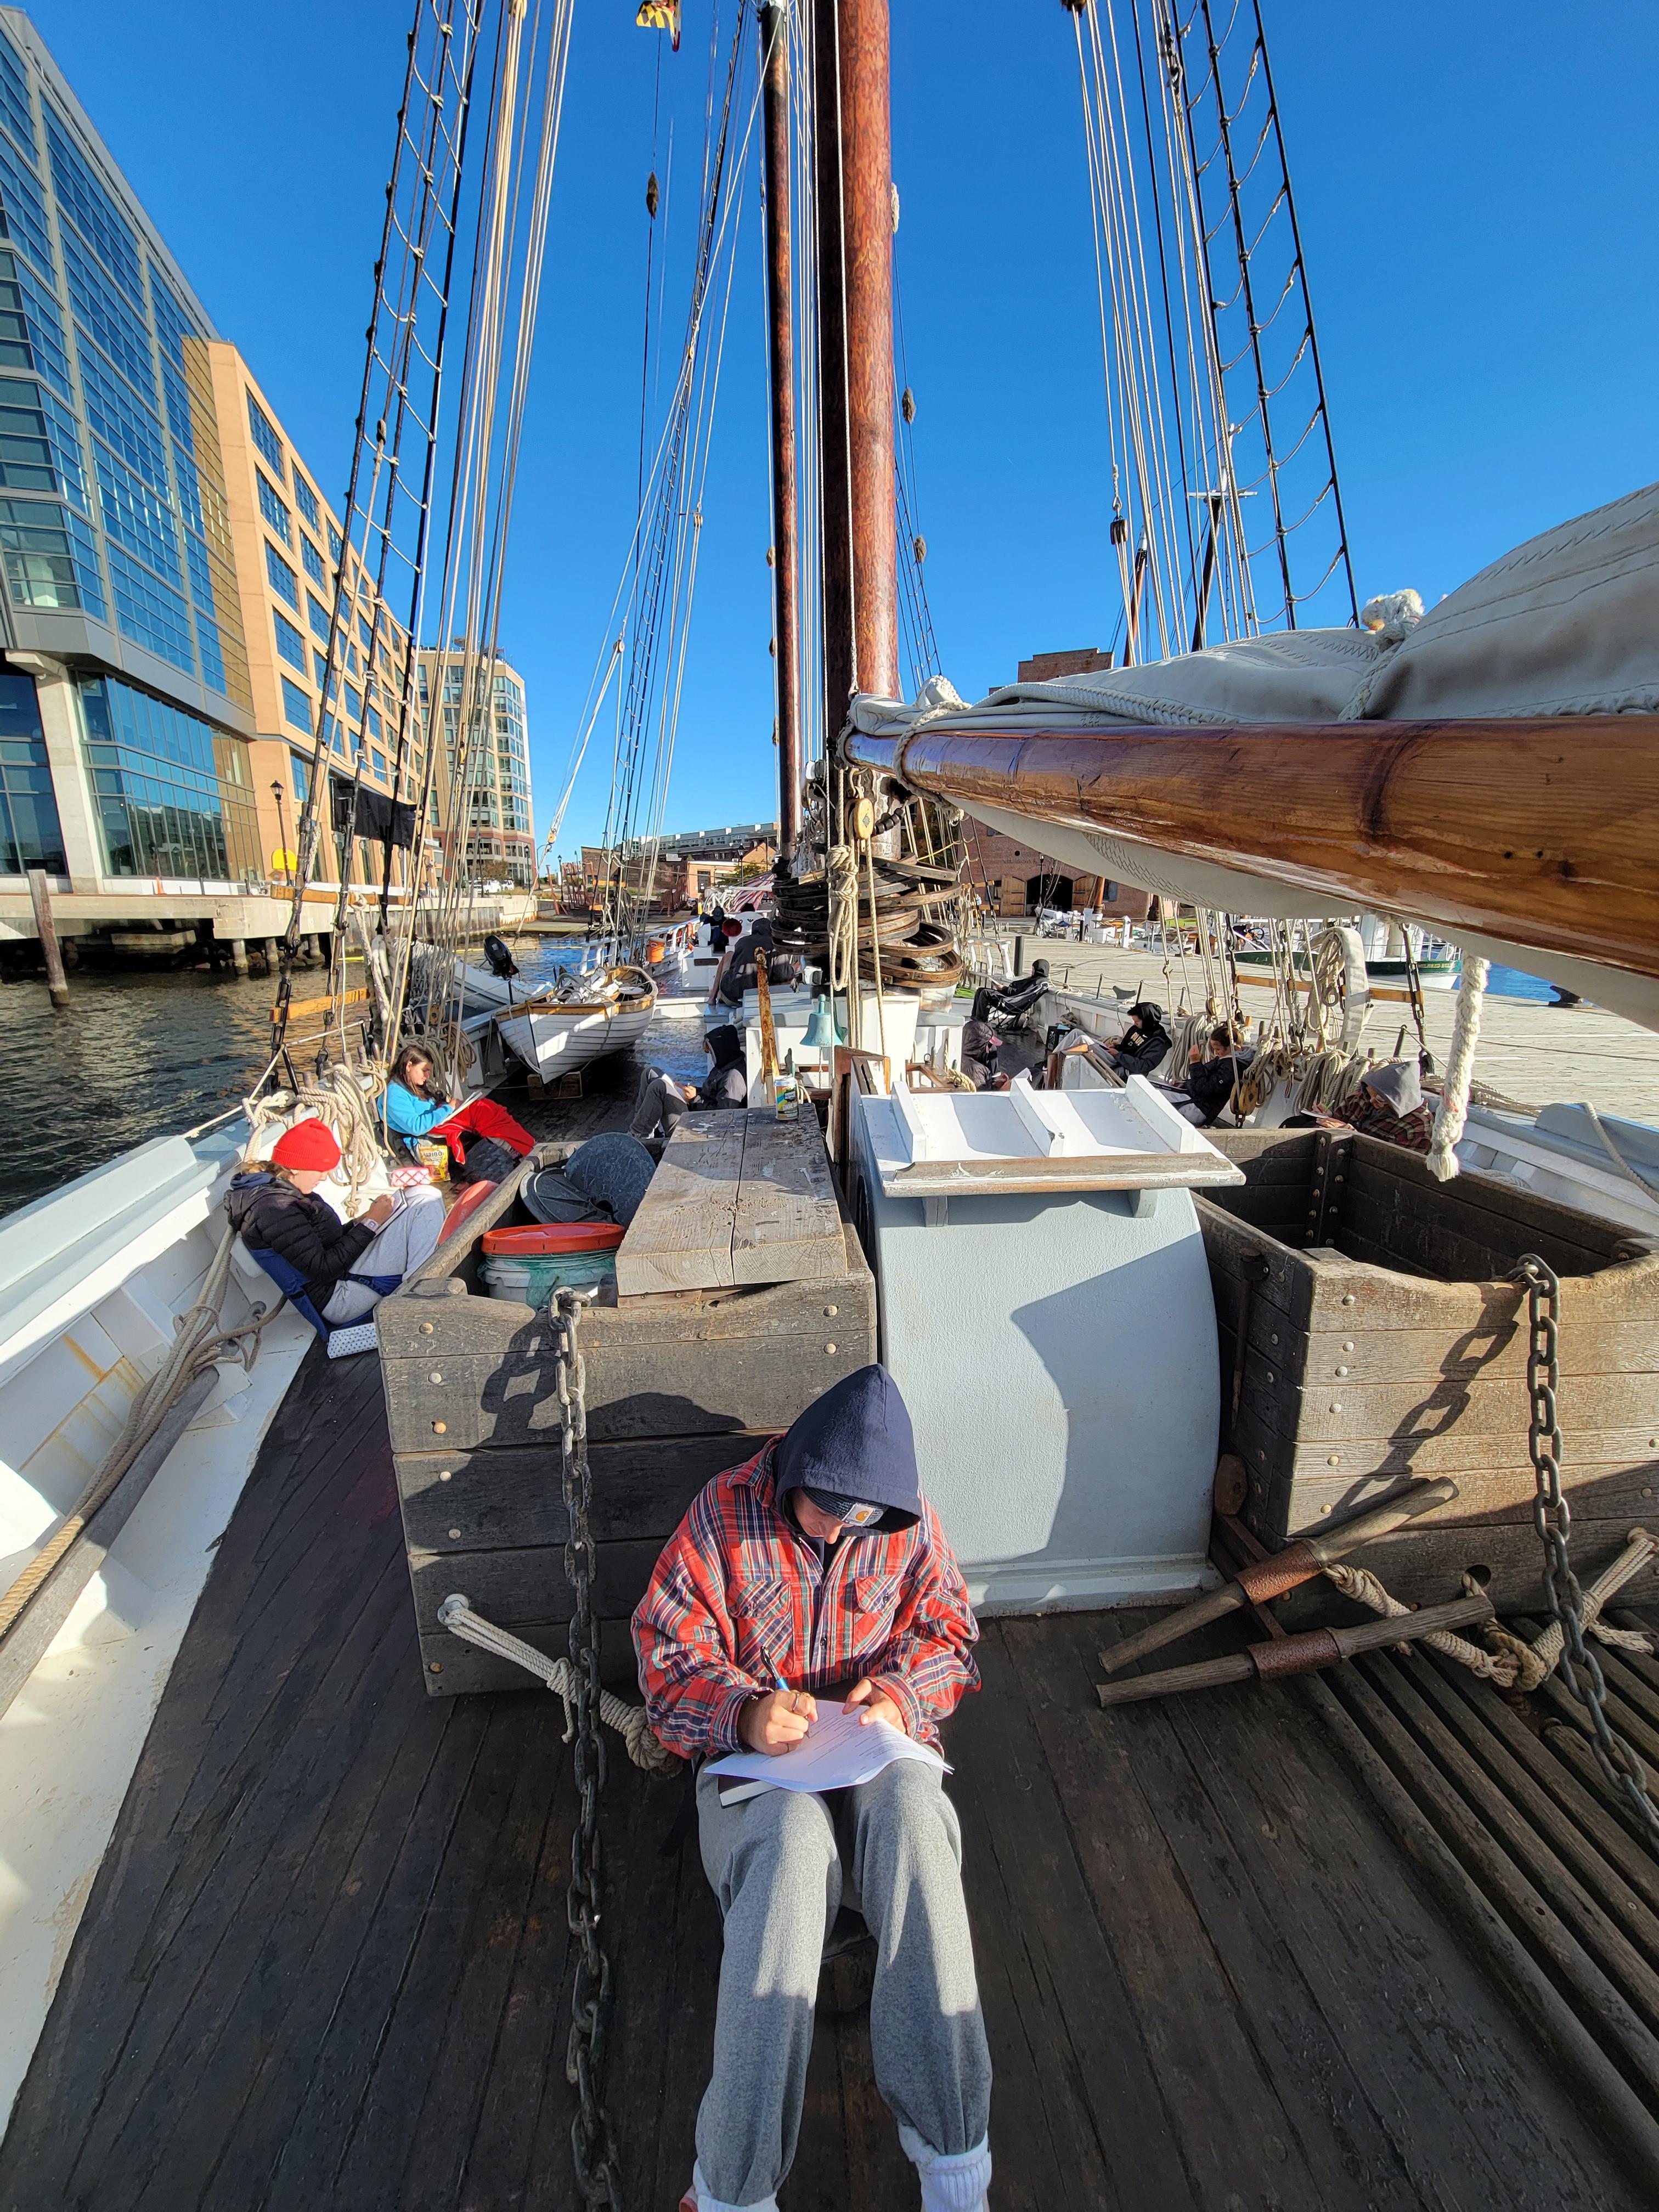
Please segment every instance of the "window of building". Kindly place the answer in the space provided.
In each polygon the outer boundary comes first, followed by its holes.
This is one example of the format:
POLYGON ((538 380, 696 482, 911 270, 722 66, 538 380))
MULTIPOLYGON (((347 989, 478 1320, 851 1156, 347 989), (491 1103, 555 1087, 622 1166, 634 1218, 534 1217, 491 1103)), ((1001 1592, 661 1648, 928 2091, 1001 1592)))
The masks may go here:
POLYGON ((55 876, 68 873, 57 805, 40 724, 34 681, 25 674, 0 671, 0 875, 21 875, 37 866, 55 876))
POLYGON ((281 658, 303 674, 307 668, 307 649, 301 633, 278 611, 273 610, 277 652, 281 658))
POLYGON ((380 750, 371 748, 371 755, 374 775, 382 781, 386 781, 387 776, 387 765, 386 755, 380 750))
POLYGON ((256 470, 258 499, 260 514, 267 525, 286 546, 293 544, 289 509, 261 471, 256 470))
POLYGON ((80 681, 86 756, 99 812, 107 874, 249 881, 262 875, 258 823, 240 740, 221 736, 198 718, 114 678, 95 678, 80 681))
POLYGON ((152 410, 139 401, 125 381, 108 368, 94 348, 81 348, 81 373, 88 421, 94 433, 157 492, 166 495, 168 484, 165 447, 161 423, 152 410))
POLYGON ((249 391, 246 395, 251 436, 258 451, 273 471, 279 483, 285 485, 288 482, 283 444, 274 426, 249 391))
POLYGON ((283 700, 285 721, 310 733, 313 729, 311 702, 307 694, 285 676, 280 678, 283 700))
POLYGON ((71 305, 76 318, 86 325, 93 338, 141 394, 148 397, 155 392, 155 374, 148 328, 140 316, 105 274, 92 253, 82 246, 73 228, 64 225, 59 230, 71 305))
POLYGON ((361 611, 357 617, 357 627, 360 638, 366 655, 372 657, 374 647, 373 630, 369 622, 361 611))
POLYGON ((46 419, 38 402, 38 388, 33 385, 10 382, 0 386, 0 484, 8 488, 57 492, 60 488, 47 432, 46 419))
POLYGON ((265 562, 268 578, 271 589, 297 612, 300 605, 297 581, 294 571, 267 543, 264 547, 265 562))
POLYGON ((307 575, 320 588, 325 586, 325 572, 320 552, 302 531, 300 538, 300 547, 302 562, 307 575))
POLYGON ((343 549, 343 544, 339 533, 331 522, 327 525, 327 532, 330 558, 337 568, 343 549))
POLYGON ((124 293, 142 313, 144 295, 135 235, 114 201, 48 104, 45 111, 47 148, 61 216, 66 214, 124 293))
POLYGON ((292 483, 295 501, 305 520, 313 532, 320 528, 319 506, 315 493, 296 465, 292 472, 292 483))
POLYGON ((13 602, 21 606, 47 609, 75 609, 82 604, 64 510, 46 502, 0 500, 0 544, 13 602))
POLYGON ((346 661, 349 671, 355 675, 361 675, 361 669, 356 646, 348 640, 345 646, 346 661))
POLYGON ((308 763, 298 752, 290 752, 289 758, 291 782, 295 799, 302 805, 307 799, 309 785, 308 763))
POLYGON ((194 674, 196 665, 185 600, 131 560, 112 541, 106 550, 118 624, 122 632, 183 670, 194 674))
POLYGON ((315 637, 326 644, 329 635, 329 617, 327 611, 314 597, 307 593, 307 608, 310 629, 315 637))
POLYGON ((14 273, 28 323, 28 337, 36 365, 66 404, 72 398, 63 320, 55 298, 44 290, 26 264, 7 253, 5 264, 14 273))
POLYGON ((353 722, 361 723, 362 717, 362 701, 360 694, 355 687, 348 682, 344 688, 348 715, 353 722))
POLYGON ((168 503, 95 440, 93 450, 106 534, 161 574, 174 588, 182 587, 183 575, 176 526, 168 503))
POLYGON ((371 738, 379 740, 382 738, 382 728, 380 714, 372 705, 366 710, 365 726, 371 738))
POLYGON ((37 269, 50 279, 54 264, 47 233, 44 197, 32 171, 20 161, 9 145, 0 142, 0 193, 3 198, 8 231, 13 240, 33 262, 37 269))
POLYGON ((325 653, 313 649, 313 660, 315 680, 320 689, 326 684, 328 678, 328 664, 325 653))
POLYGON ((28 92, 27 77, 23 64, 8 38, 0 33, 0 125, 9 135, 16 147, 32 164, 38 160, 28 92))

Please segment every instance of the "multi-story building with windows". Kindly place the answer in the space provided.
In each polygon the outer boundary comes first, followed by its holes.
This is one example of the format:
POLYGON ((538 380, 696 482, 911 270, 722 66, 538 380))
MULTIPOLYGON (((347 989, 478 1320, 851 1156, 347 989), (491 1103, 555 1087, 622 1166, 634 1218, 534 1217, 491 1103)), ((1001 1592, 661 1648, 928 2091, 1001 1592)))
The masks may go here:
POLYGON ((246 748, 252 706, 234 580, 216 416, 205 352, 212 325, 25 16, 10 8, 0 10, 0 546, 6 579, 0 629, 8 664, 0 692, 0 877, 41 866, 76 890, 185 883, 227 893, 259 883, 264 871, 246 748))
MULTIPOLYGON (((395 744, 409 644, 343 540, 340 522, 237 349, 221 337, 24 13, 0 6, 0 939, 33 936, 24 873, 38 866, 56 880, 58 926, 65 938, 181 921, 234 942, 273 936, 287 922, 288 866, 319 738, 334 781, 361 786, 353 833, 383 829, 393 801, 420 787, 419 729, 397 793, 395 744), (349 607, 331 684, 321 662, 343 556, 349 607)), ((522 686, 512 678, 500 705, 508 738, 499 773, 493 746, 488 807, 529 844, 522 686)), ((350 854, 354 880, 379 880, 383 845, 360 836, 350 854)), ((319 877, 334 876, 341 845, 325 834, 319 877)), ((319 930, 330 927, 329 902, 319 882, 319 930)))
MULTIPOLYGON (((322 732, 331 782, 337 787, 359 781, 358 828, 381 818, 392 800, 419 788, 412 749, 406 747, 403 788, 397 788, 397 742, 408 662, 408 633, 382 603, 371 578, 343 544, 339 520, 236 347, 219 341, 205 348, 216 410, 252 705, 253 786, 267 852, 291 849, 322 732), (329 672, 330 628, 343 556, 348 568, 344 629, 329 672)), ((385 847, 360 836, 350 861, 355 883, 380 883, 385 847)), ((404 881, 406 854, 393 848, 392 883, 404 881)), ((328 822, 345 817, 350 802, 337 809, 331 793, 328 822)), ((322 853, 337 853, 338 846, 325 836, 322 853)))
POLYGON ((422 740, 430 730, 434 700, 441 691, 442 744, 435 746, 430 826, 453 842, 468 882, 532 890, 536 881, 536 859, 524 684, 520 674, 498 655, 491 672, 489 707, 477 713, 465 754, 465 790, 462 792, 463 733, 462 696, 467 678, 465 641, 453 638, 448 649, 422 648, 416 659, 422 740))

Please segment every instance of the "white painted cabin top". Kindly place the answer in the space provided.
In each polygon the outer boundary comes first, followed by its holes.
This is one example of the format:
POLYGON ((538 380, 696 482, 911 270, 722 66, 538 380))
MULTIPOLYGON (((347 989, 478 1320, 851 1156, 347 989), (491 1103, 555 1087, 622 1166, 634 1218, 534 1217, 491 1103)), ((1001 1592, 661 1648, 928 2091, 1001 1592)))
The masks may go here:
POLYGON ((1126 1189, 1237 1183, 1243 1174, 1194 1127, 1184 1120, 1143 1077, 1132 1078, 1126 1088, 1068 1091, 1036 1091, 1023 1075, 1004 1092, 912 1091, 902 1078, 895 1079, 890 1097, 866 1097, 861 1103, 884 1191, 890 1196, 924 1196, 1058 1189, 1126 1189))

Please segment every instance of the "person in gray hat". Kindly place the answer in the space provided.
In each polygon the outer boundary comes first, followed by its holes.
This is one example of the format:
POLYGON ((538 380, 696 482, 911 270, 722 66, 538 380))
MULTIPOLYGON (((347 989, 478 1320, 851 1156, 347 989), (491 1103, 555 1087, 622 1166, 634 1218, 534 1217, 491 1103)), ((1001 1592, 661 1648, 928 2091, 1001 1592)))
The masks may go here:
POLYGON ((1431 1146, 1434 1111, 1423 1097, 1419 1067, 1414 1061, 1402 1059, 1378 1065, 1361 1076, 1358 1090, 1338 1109, 1330 1126, 1345 1126, 1418 1153, 1427 1154, 1431 1146))

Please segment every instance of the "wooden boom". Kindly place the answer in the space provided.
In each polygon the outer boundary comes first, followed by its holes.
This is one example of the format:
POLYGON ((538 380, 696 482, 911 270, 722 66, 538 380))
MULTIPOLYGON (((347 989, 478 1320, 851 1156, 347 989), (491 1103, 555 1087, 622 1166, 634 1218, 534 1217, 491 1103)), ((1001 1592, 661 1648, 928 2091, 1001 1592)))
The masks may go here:
POLYGON ((1453 937, 1469 930, 1650 976, 1659 975, 1659 872, 1654 866, 1653 824, 1659 817, 1659 715, 1629 714, 1545 719, 1009 732, 933 722, 899 739, 848 734, 846 757, 969 811, 978 803, 1043 822, 1118 835, 1158 848, 1330 894, 1340 906, 1407 915, 1453 937))

